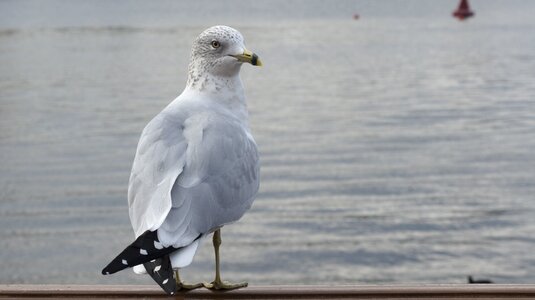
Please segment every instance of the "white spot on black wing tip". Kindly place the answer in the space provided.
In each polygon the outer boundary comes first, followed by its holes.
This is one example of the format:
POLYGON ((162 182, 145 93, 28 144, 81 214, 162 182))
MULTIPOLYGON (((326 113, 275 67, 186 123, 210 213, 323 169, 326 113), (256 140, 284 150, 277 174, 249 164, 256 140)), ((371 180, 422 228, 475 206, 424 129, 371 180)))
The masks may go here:
POLYGON ((162 284, 166 284, 167 283, 169 279, 165 279, 162 283, 162 284))
POLYGON ((161 265, 159 265, 154 268, 154 272, 158 272, 161 268, 161 265))
POLYGON ((110 275, 110 273, 108 272, 106 272, 106 275, 110 275))
POLYGON ((140 254, 143 255, 148 255, 147 251, 144 249, 140 249, 140 254))
POLYGON ((154 247, 159 250, 163 249, 163 245, 157 241, 154 241, 154 247))
POLYGON ((128 264, 127 260, 123 259, 122 262, 123 265, 128 265, 128 264))

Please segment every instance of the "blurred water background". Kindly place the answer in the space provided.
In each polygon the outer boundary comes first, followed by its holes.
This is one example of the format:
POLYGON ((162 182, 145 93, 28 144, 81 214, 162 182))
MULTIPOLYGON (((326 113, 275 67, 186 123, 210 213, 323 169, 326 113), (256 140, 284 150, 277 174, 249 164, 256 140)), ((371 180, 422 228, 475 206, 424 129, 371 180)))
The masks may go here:
MULTIPOLYGON (((148 276, 137 276, 128 271, 104 278, 99 270, 133 239, 127 211, 126 192, 130 169, 139 135, 146 123, 184 89, 191 42, 203 29, 216 24, 232 25, 244 34, 248 47, 260 55, 264 68, 242 68, 251 116, 251 125, 261 152, 262 176, 260 192, 252 210, 237 224, 223 228, 223 278, 248 281, 252 284, 464 283, 468 274, 490 278, 499 283, 533 283, 535 279, 535 17, 535 0, 472 0, 476 17, 462 23, 450 16, 458 1, 450 0, 240 1, 56 1, 1 0, 0 13, 0 283, 154 284, 148 276), (360 21, 352 20, 353 13, 361 14, 360 21)), ((182 276, 189 281, 212 279, 212 244, 206 241, 193 263, 182 276)))

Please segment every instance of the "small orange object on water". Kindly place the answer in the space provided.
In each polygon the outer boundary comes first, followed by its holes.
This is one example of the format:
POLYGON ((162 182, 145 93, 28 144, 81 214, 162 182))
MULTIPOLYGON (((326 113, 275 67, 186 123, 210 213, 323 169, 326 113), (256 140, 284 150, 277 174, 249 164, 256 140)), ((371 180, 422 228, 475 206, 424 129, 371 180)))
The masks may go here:
POLYGON ((468 18, 474 16, 474 12, 471 10, 469 5, 468 0, 461 0, 457 9, 453 12, 453 16, 459 19, 459 20, 463 20, 468 18))

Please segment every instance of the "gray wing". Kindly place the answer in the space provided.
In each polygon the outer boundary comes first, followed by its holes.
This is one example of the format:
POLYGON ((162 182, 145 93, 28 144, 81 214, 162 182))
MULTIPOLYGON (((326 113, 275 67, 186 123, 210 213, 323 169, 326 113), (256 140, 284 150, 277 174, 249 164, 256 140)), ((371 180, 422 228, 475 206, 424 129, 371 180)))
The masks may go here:
POLYGON ((159 113, 143 130, 138 146, 131 173, 128 192, 129 214, 136 238, 147 230, 153 231, 160 227, 172 207, 171 190, 177 178, 181 174, 185 164, 185 157, 187 146, 187 142, 183 135, 181 124, 171 118, 164 113, 159 113))
POLYGON ((194 116, 185 122, 184 136, 188 142, 184 169, 177 179, 172 190, 172 207, 162 226, 158 230, 158 235, 162 243, 180 247, 200 234, 204 234, 224 225, 238 220, 251 206, 259 187, 259 158, 255 142, 245 126, 237 120, 210 113, 203 113, 194 116))

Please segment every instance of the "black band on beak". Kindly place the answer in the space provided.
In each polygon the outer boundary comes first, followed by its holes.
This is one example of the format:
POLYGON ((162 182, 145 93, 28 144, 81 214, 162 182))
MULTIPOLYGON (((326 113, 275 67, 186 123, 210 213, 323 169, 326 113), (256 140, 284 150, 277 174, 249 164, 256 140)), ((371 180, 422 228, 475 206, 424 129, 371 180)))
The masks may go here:
POLYGON ((256 66, 258 61, 258 56, 255 54, 252 55, 251 64, 256 66))

